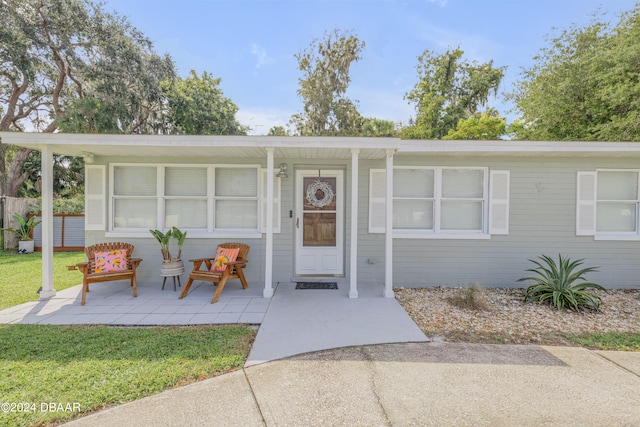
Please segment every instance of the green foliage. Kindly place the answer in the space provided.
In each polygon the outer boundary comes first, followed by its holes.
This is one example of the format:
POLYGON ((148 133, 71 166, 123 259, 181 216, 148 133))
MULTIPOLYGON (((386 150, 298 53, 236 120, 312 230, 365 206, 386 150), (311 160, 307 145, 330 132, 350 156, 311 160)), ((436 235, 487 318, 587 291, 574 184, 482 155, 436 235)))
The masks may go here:
POLYGON ((271 127, 268 133, 268 136, 289 136, 289 133, 284 127, 280 126, 275 126, 271 127))
POLYGON ((459 308, 482 311, 489 311, 491 308, 490 304, 487 300, 481 287, 478 283, 473 283, 471 286, 461 289, 452 297, 448 300, 451 304, 459 308))
MULTIPOLYGON (((53 214, 80 214, 84 213, 84 195, 80 195, 73 198, 63 199, 53 199, 53 214)), ((28 214, 42 214, 42 203, 41 199, 38 199, 38 203, 30 205, 27 211, 28 214)))
POLYGON ((522 72, 521 79, 508 96, 515 104, 515 109, 520 115, 517 125, 511 128, 515 138, 522 140, 587 140, 610 141, 640 141, 640 67, 640 3, 634 9, 623 14, 615 27, 596 15, 590 24, 583 27, 572 26, 549 40, 548 44, 534 58, 535 64, 522 72))
MULTIPOLYGON (((60 129, 66 132, 156 133, 166 131, 166 104, 159 81, 172 80, 176 72, 170 56, 159 56, 153 50, 152 43, 120 15, 108 13, 91 0, 5 0, 0 3, 1 23, 0 30, 0 99, 4 99, 0 121, 0 131, 24 131, 29 128, 44 132, 54 132, 60 129)), ((23 171, 32 150, 20 148, 9 161, 7 145, 0 143, 0 195, 16 196, 23 181, 32 174, 23 171)))
POLYGON ((392 137, 397 136, 396 124, 392 121, 385 120, 376 118, 367 118, 363 120, 362 131, 361 135, 367 137, 392 137))
POLYGON ((564 337, 573 344, 593 349, 613 351, 640 351, 640 333, 635 332, 623 333, 607 332, 609 333, 594 333, 574 335, 566 334, 564 337))
POLYGON ((355 102, 345 97, 346 91, 351 81, 349 73, 351 64, 361 59, 360 54, 366 44, 351 33, 336 30, 330 33, 326 33, 322 40, 314 39, 309 48, 295 55, 298 62, 298 67, 304 76, 298 79, 300 87, 297 92, 303 102, 303 112, 293 115, 290 121, 295 134, 305 136, 336 136, 359 135, 362 124, 362 119, 355 102))
POLYGON ((415 123, 403 129, 402 137, 406 139, 439 139, 448 134, 450 130, 455 129, 460 119, 472 116, 482 107, 486 106, 491 93, 496 94, 504 73, 505 67, 494 68, 493 61, 481 64, 474 61, 462 60, 464 52, 460 49, 450 50, 441 55, 426 49, 418 58, 418 64, 416 68, 418 73, 418 81, 410 92, 405 94, 405 99, 411 103, 415 103, 416 113, 415 123))
POLYGON ((98 410, 128 402, 180 386, 241 369, 256 333, 248 325, 227 325, 184 327, 151 327, 66 326, 48 325, 2 325, 0 329, 0 373, 3 379, 0 383, 0 394, 5 402, 37 402, 37 410, 1 414, 0 426, 55 425, 98 410), (78 402, 81 412, 40 411, 39 402, 78 402))
POLYGON ((571 261, 569 257, 558 256, 558 262, 546 255, 539 256, 540 261, 530 260, 538 267, 527 270, 537 275, 518 279, 524 281, 530 280, 536 283, 528 287, 525 294, 525 302, 539 301, 547 303, 559 309, 566 307, 578 311, 586 309, 599 310, 601 298, 588 289, 595 289, 607 292, 605 288, 596 283, 585 281, 584 275, 598 269, 594 267, 585 268, 575 271, 577 267, 583 264, 583 260, 571 261))
POLYGON ((3 230, 9 231, 15 233, 20 241, 29 241, 33 240, 32 235, 33 230, 37 225, 41 223, 35 216, 31 216, 26 221, 20 214, 16 213, 14 215, 14 219, 18 226, 17 228, 4 228, 3 230))
POLYGON ((506 119, 499 116, 496 110, 481 113, 477 113, 471 117, 459 120, 455 130, 451 128, 447 135, 442 138, 444 140, 497 140, 506 132, 506 119))
POLYGON ((178 246, 178 255, 176 259, 181 259, 181 253, 183 245, 187 235, 187 231, 183 232, 174 226, 164 234, 161 230, 149 230, 150 232, 156 239, 160 245, 164 261, 170 261, 173 259, 170 252, 170 241, 172 238, 176 239, 178 246))
POLYGON ((247 127, 241 125, 235 118, 238 108, 229 98, 224 97, 223 91, 219 87, 221 78, 214 78, 205 71, 200 78, 192 69, 188 78, 178 78, 174 81, 167 81, 162 84, 167 98, 170 109, 171 122, 176 133, 195 135, 246 135, 247 127))
MULTIPOLYGON (((84 195, 84 159, 80 157, 53 155, 53 195, 54 199, 79 197, 84 195)), ((22 197, 35 198, 40 196, 42 184, 41 163, 41 153, 37 150, 33 150, 30 154, 23 166, 23 174, 26 178, 20 187, 17 196, 22 197)))

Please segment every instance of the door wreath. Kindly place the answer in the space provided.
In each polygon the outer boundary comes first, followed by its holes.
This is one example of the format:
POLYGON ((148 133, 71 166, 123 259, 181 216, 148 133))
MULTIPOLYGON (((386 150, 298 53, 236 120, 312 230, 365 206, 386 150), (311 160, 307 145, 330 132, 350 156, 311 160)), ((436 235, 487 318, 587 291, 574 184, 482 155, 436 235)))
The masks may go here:
POLYGON ((331 187, 327 182, 323 182, 317 179, 307 187, 306 195, 306 199, 309 203, 315 207, 321 208, 330 204, 331 204, 335 195, 331 187), (322 198, 318 198, 318 192, 321 192, 323 196, 322 198))

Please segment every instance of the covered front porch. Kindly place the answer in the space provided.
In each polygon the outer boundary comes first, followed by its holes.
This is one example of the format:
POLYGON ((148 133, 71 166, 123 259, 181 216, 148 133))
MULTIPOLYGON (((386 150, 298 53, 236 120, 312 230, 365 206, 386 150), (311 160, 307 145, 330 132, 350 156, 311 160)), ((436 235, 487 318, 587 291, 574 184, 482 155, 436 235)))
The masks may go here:
MULTIPOLYGON (((288 230, 277 236, 276 231, 276 217, 292 219, 292 206, 280 206, 280 212, 266 208, 280 202, 281 194, 274 194, 274 184, 278 171, 277 165, 287 161, 294 166, 289 170, 291 174, 304 169, 330 169, 337 165, 340 173, 344 172, 344 185, 342 189, 344 235, 340 234, 339 242, 341 262, 344 266, 336 276, 348 281, 348 298, 358 298, 363 266, 379 261, 358 257, 359 240, 362 236, 362 205, 369 195, 358 180, 368 169, 361 170, 361 162, 374 161, 388 171, 392 171, 394 154, 400 146, 400 140, 395 138, 252 137, 166 136, 150 135, 99 135, 2 133, 3 142, 39 150, 42 154, 43 198, 42 236, 43 258, 41 300, 54 297, 56 292, 51 273, 53 248, 52 225, 52 156, 56 154, 83 156, 96 175, 101 188, 95 193, 87 194, 87 244, 109 241, 125 241, 136 245, 136 256, 150 261, 143 262, 140 273, 144 279, 150 279, 151 249, 152 243, 147 228, 167 227, 161 212, 157 226, 139 226, 135 231, 119 230, 113 209, 113 164, 160 165, 158 171, 168 165, 176 164, 203 169, 209 164, 209 176, 212 164, 223 165, 234 162, 256 168, 263 177, 258 180, 264 191, 257 199, 261 206, 258 213, 261 223, 252 233, 221 232, 216 230, 209 218, 209 229, 190 231, 189 240, 195 244, 185 259, 206 256, 215 249, 208 246, 221 241, 243 241, 253 245, 251 266, 259 266, 253 272, 253 281, 260 280, 263 298, 270 298, 274 291, 274 282, 297 275, 297 270, 282 269, 283 258, 293 259, 298 249, 293 230, 298 228, 298 219, 289 221, 282 227, 288 230)), ((378 244, 382 252, 377 257, 383 266, 375 278, 378 296, 393 298, 392 283, 392 235, 388 231, 378 244)), ((393 173, 386 173, 386 229, 391 230, 393 173)), ((159 172, 158 182, 164 182, 159 172)))

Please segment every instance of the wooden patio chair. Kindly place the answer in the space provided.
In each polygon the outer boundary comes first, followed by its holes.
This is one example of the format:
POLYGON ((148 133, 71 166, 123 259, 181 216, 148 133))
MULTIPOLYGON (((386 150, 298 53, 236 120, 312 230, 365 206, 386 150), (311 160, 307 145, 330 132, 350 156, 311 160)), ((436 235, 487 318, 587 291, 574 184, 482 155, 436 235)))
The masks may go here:
POLYGON ((79 263, 74 266, 68 266, 72 270, 79 269, 83 274, 82 297, 81 305, 85 305, 86 294, 89 290, 89 283, 123 280, 130 280, 133 291, 133 296, 137 298, 136 277, 136 270, 142 259, 132 257, 134 249, 134 245, 127 243, 119 242, 98 243, 84 249, 87 260, 86 262, 79 263), (126 254, 119 256, 114 256, 114 264, 122 265, 124 260, 126 264, 122 270, 101 271, 96 272, 96 253, 99 259, 102 255, 113 251, 126 251, 126 254))
POLYGON ((224 243, 217 246, 222 248, 233 249, 238 248, 239 252, 236 261, 230 262, 226 262, 226 267, 223 272, 215 271, 211 271, 215 258, 208 258, 192 259, 188 261, 193 263, 193 269, 189 275, 189 278, 182 291, 179 297, 180 300, 186 296, 194 280, 212 282, 217 288, 211 302, 212 304, 217 302, 228 279, 238 278, 242 285, 243 289, 247 289, 248 287, 243 271, 246 266, 250 246, 242 243, 224 243), (204 265, 206 269, 200 269, 204 265))

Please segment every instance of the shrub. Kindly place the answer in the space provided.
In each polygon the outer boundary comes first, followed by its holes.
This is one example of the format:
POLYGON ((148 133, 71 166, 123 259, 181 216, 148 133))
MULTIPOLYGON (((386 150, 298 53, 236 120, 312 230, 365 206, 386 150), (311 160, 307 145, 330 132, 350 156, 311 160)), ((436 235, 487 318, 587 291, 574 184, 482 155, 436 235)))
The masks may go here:
POLYGON ((538 267, 527 270, 536 274, 538 276, 526 277, 517 280, 521 281, 532 280, 536 283, 528 287, 525 294, 525 302, 539 301, 547 303, 559 309, 566 307, 578 311, 585 309, 599 310, 601 298, 589 290, 594 289, 605 291, 607 290, 597 283, 585 281, 584 274, 598 270, 594 266, 573 271, 583 263, 583 259, 573 261, 559 254, 557 263, 551 257, 543 255, 538 258, 542 261, 529 260, 538 267))
POLYGON ((473 283, 471 286, 461 289, 455 295, 448 300, 453 305, 460 308, 485 311, 490 311, 490 304, 486 299, 483 291, 481 287, 478 283, 473 283))

